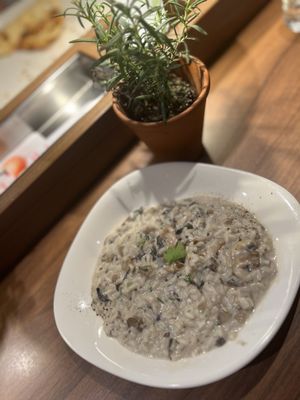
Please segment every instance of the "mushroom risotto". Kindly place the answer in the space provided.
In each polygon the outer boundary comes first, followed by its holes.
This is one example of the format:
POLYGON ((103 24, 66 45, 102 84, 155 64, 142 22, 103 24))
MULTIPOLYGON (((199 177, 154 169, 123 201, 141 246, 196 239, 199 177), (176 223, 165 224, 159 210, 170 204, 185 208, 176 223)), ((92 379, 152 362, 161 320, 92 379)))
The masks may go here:
POLYGON ((196 355, 222 345, 236 336, 239 329, 250 315, 269 286, 276 273, 274 251, 271 239, 265 229, 252 214, 240 205, 216 197, 201 196, 172 202, 145 209, 141 208, 131 213, 125 221, 113 232, 106 237, 92 282, 92 307, 103 319, 105 333, 114 338, 131 350, 147 356, 175 360, 196 355))

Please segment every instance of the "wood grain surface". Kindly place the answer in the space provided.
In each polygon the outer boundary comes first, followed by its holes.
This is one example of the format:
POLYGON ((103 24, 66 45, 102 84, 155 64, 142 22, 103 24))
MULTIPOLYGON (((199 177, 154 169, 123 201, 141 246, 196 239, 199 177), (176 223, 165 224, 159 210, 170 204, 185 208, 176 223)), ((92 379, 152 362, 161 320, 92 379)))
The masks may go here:
MULTIPOLYGON (((0 399, 62 399, 141 400, 296 400, 300 399, 300 311, 297 298, 282 328, 265 350, 249 365, 226 379, 201 388, 178 390, 166 390, 150 388, 122 380, 92 366, 73 353, 62 340, 55 326, 53 314, 53 297, 58 274, 69 247, 80 225, 95 202, 117 179, 133 170, 154 162, 151 155, 143 145, 138 145, 103 176, 99 176, 99 180, 18 265, 0 282, 0 399)), ((288 31, 282 23, 279 1, 273 0, 237 38, 234 44, 211 69, 212 89, 208 100, 205 127, 204 140, 207 151, 207 158, 218 164, 242 169, 256 173, 271 179, 282 185, 300 201, 300 37, 288 31)))

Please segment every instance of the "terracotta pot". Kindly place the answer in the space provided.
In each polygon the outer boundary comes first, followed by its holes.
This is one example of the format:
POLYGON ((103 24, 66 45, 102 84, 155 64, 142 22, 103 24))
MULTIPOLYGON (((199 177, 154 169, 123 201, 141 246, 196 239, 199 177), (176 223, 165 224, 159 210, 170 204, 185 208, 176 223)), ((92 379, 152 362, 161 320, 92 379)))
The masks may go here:
POLYGON ((188 65, 183 66, 180 71, 180 75, 190 82, 196 90, 198 96, 191 106, 176 116, 169 119, 165 122, 139 122, 131 119, 126 116, 117 102, 113 100, 113 108, 117 116, 144 142, 159 159, 168 160, 188 160, 193 161, 197 159, 203 150, 202 141, 202 132, 206 99, 209 92, 210 83, 208 70, 202 62, 196 58, 192 58, 192 62, 188 65))

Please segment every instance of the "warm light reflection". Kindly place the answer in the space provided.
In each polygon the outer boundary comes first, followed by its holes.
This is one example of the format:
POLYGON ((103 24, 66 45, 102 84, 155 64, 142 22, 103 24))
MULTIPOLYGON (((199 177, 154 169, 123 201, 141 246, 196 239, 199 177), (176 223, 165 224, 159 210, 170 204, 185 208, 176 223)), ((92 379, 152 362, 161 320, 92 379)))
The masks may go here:
MULTIPOLYGON (((113 360, 109 355, 107 351, 107 348, 109 348, 109 346, 103 346, 103 342, 101 345, 101 348, 99 346, 99 340, 100 340, 101 342, 102 330, 102 325, 98 330, 98 337, 100 337, 98 341, 94 342, 95 347, 99 354, 106 360, 111 364, 115 365, 118 369, 124 369, 124 367, 120 364, 113 360), (101 349, 102 348, 105 349, 105 352, 101 349)), ((104 332, 103 330, 103 333, 105 336, 104 332)), ((111 340, 113 339, 108 339, 111 340)))
POLYGON ((37 369, 38 365, 38 354, 34 351, 24 350, 22 351, 15 351, 11 359, 12 359, 12 361, 11 366, 15 375, 16 372, 23 376, 27 377, 32 374, 35 369, 37 369))
POLYGON ((58 109, 65 106, 67 103, 69 99, 69 97, 64 93, 60 91, 54 91, 52 96, 54 101, 56 104, 58 109))
POLYGON ((98 330, 98 337, 100 338, 102 333, 103 327, 102 325, 101 325, 98 330))
POLYGON ((43 94, 47 94, 49 93, 54 89, 55 85, 55 81, 49 81, 51 82, 47 82, 42 86, 42 90, 43 94))
POLYGON ((68 102, 64 107, 65 114, 66 113, 70 115, 72 115, 78 112, 79 110, 78 111, 78 107, 75 103, 71 102, 68 102))
POLYGON ((84 311, 90 308, 90 304, 89 304, 84 300, 82 299, 81 301, 80 299, 77 305, 77 306, 80 311, 84 311))

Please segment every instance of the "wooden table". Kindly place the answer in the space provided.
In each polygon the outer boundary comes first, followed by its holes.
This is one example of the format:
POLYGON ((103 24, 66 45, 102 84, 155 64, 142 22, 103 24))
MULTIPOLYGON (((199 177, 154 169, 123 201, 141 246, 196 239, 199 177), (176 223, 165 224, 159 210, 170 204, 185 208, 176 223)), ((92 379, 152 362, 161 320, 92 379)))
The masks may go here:
MULTIPOLYGON (((283 326, 271 343, 250 365, 224 380, 201 388, 180 390, 164 390, 150 388, 127 382, 91 366, 70 350, 60 337, 54 322, 53 311, 53 298, 56 281, 66 253, 80 225, 95 202, 118 178, 131 171, 149 164, 152 156, 143 145, 138 145, 105 175, 100 177, 98 182, 53 228, 23 260, 0 282, 0 399, 92 399, 113 400, 117 399, 202 400, 238 400, 242 399, 281 400, 300 400, 300 311, 296 300, 283 326)), ((300 201, 300 37, 291 33, 282 25, 279 1, 273 0, 237 38, 235 42, 211 69, 212 87, 207 106, 204 140, 209 156, 215 163, 250 171, 269 178, 282 185, 300 201)))

